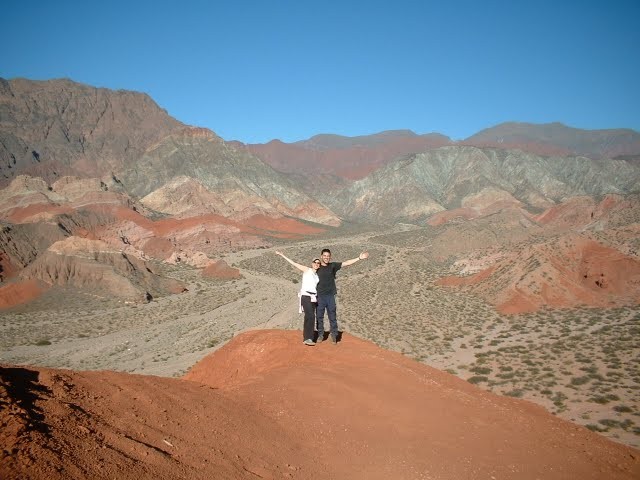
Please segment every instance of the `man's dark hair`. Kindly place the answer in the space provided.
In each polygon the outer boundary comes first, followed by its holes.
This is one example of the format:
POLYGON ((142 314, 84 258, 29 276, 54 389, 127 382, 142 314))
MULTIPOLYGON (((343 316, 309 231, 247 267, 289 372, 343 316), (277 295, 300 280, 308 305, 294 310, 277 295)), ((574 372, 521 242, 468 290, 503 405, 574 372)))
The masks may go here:
POLYGON ((327 253, 331 254, 331 251, 327 248, 326 248, 321 251, 321 255, 325 253, 327 253))

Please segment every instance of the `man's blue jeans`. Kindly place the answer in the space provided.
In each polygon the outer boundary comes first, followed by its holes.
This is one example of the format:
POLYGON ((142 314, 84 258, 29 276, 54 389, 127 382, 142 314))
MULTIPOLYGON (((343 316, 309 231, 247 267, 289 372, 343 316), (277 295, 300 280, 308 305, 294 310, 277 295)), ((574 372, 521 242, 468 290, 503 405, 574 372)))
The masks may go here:
POLYGON ((317 298, 318 302, 316 312, 316 326, 319 336, 324 334, 324 314, 326 309, 330 325, 330 333, 336 339, 338 334, 338 329, 336 313, 336 308, 335 295, 330 294, 328 295, 318 295, 317 298))

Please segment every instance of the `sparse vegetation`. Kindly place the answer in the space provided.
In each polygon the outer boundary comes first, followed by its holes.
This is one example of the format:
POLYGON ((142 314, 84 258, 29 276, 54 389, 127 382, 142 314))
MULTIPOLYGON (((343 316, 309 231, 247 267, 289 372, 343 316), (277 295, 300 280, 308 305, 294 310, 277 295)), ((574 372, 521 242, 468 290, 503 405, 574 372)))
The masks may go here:
MULTIPOLYGON (((640 306, 607 308, 543 309, 527 314, 502 315, 482 298, 459 289, 440 287, 436 281, 450 274, 455 256, 441 256, 441 228, 422 228, 376 236, 366 232, 283 244, 280 248, 291 258, 306 264, 327 244, 337 261, 354 257, 365 247, 370 253, 370 258, 338 272, 338 316, 341 329, 446 371, 494 393, 535 401, 556 414, 609 436, 618 435, 628 443, 639 435, 636 424, 640 415, 640 371, 639 362, 640 306)), ((22 362, 26 358, 12 353, 14 347, 34 346, 44 338, 55 348, 40 348, 41 352, 52 350, 69 339, 88 345, 110 344, 71 361, 68 355, 41 354, 51 366, 83 369, 104 368, 111 365, 137 372, 166 372, 176 376, 191 366, 207 350, 218 347, 242 329, 260 325, 276 315, 278 328, 301 328, 295 307, 300 274, 266 248, 230 254, 227 261, 240 269, 244 278, 227 282, 204 280, 195 268, 161 265, 153 267, 190 285, 188 293, 137 305, 124 305, 87 296, 77 298, 62 291, 62 301, 51 296, 0 315, 0 345, 11 361, 22 362)), ((546 268, 531 260, 527 268, 546 268)), ((497 271, 495 290, 503 287, 497 271)), ((480 259, 482 252, 473 253, 480 259)))

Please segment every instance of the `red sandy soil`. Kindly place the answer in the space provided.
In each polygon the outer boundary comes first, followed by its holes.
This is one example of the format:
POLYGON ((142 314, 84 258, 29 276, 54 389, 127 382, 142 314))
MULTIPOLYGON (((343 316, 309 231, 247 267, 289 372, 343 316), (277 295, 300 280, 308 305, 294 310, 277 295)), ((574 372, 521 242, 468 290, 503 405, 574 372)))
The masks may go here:
POLYGON ((0 282, 2 282, 13 277, 17 274, 20 269, 14 265, 9 257, 4 252, 0 252, 0 282))
POLYGON ((545 226, 576 227, 582 227, 599 220, 605 219, 614 214, 624 210, 638 207, 636 199, 611 194, 606 196, 599 202, 587 196, 570 198, 563 202, 550 208, 535 218, 536 221, 545 226))
POLYGON ((517 253, 473 275, 465 277, 446 277, 437 281, 438 285, 467 288, 485 297, 502 313, 511 314, 535 311, 545 306, 553 308, 571 308, 581 306, 604 307, 635 305, 640 301, 640 261, 634 256, 626 255, 618 250, 576 234, 568 234, 545 243, 526 247, 517 253), (499 290, 494 289, 495 285, 505 285, 499 290))
POLYGON ((26 303, 38 297, 47 287, 42 283, 35 279, 30 280, 15 282, 0 287, 0 309, 8 308, 20 304, 26 303))
POLYGON ((640 474, 640 451, 608 440, 582 427, 557 418, 540 407, 522 400, 493 395, 455 377, 346 334, 336 346, 327 341, 315 347, 303 346, 300 331, 260 330, 243 333, 196 365, 182 380, 111 372, 78 372, 37 367, 0 366, 0 479, 116 478, 121 479, 253 479, 257 478, 336 479, 636 479, 640 474))
POLYGON ((21 223, 30 223, 36 218, 40 218, 43 216, 53 217, 53 216, 71 212, 73 211, 72 207, 65 205, 62 206, 48 203, 35 203, 30 205, 15 207, 3 215, 3 218, 12 223, 20 224, 21 223))

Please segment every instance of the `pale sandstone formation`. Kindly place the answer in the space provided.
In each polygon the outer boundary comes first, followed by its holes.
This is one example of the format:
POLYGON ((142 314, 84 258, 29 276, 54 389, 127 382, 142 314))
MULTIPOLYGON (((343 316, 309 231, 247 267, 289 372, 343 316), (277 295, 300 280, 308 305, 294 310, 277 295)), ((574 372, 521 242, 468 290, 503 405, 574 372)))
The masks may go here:
POLYGON ((156 276, 143 261, 134 256, 128 256, 121 251, 116 250, 101 241, 75 237, 71 237, 55 243, 20 273, 22 280, 38 280, 49 286, 72 286, 79 289, 96 290, 100 295, 120 299, 127 302, 139 302, 146 301, 155 296, 181 292, 184 287, 177 281, 156 276))

